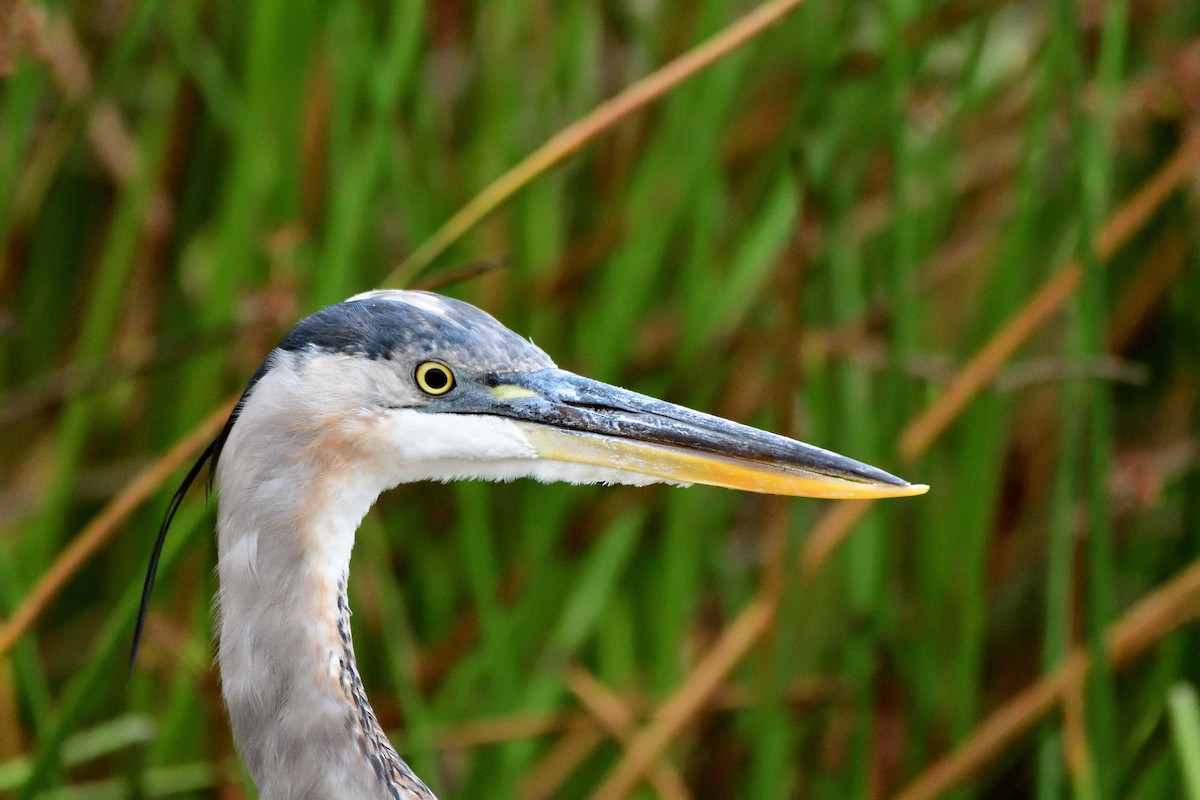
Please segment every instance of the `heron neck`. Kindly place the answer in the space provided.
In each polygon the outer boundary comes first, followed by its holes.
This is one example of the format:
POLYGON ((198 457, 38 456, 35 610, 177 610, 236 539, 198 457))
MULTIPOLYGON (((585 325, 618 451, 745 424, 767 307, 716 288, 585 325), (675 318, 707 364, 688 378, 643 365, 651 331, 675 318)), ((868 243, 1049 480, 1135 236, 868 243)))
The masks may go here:
POLYGON ((338 474, 296 463, 295 474, 255 474, 253 454, 240 461, 230 459, 222 464, 219 522, 220 638, 219 659, 223 689, 236 744, 264 800, 291 798, 389 798, 393 800, 434 800, 434 796, 399 757, 378 722, 364 692, 355 661, 347 595, 348 571, 356 529, 382 487, 361 478, 338 478, 338 474))

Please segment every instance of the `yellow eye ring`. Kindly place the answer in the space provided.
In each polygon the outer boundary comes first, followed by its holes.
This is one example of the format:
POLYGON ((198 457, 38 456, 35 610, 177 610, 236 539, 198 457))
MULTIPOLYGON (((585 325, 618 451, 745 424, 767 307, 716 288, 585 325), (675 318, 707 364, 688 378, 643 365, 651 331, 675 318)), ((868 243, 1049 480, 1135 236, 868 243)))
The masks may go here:
POLYGON ((415 379, 420 389, 429 395, 438 396, 445 394, 454 388, 455 382, 453 374, 449 367, 434 361, 428 361, 420 364, 415 370, 415 379))

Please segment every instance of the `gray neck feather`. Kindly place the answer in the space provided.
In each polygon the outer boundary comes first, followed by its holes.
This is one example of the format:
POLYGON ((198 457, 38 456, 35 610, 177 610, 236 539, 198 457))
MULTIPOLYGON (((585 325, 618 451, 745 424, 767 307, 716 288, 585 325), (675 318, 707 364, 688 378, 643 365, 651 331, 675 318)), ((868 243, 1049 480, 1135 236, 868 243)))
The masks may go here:
POLYGON ((285 476, 256 470, 256 464, 281 463, 276 454, 258 455, 232 441, 220 469, 219 553, 220 664, 223 689, 236 745, 264 800, 343 798, 347 800, 435 800, 434 796, 399 757, 379 725, 364 692, 355 663, 346 590, 350 555, 356 528, 382 487, 357 479, 330 479, 327 472, 292 462, 285 476))

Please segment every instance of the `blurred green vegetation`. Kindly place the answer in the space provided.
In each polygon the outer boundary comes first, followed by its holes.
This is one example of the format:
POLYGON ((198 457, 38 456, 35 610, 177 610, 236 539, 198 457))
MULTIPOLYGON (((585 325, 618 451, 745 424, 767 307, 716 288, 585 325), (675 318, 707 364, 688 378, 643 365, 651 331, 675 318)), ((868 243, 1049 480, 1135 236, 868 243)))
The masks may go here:
MULTIPOLYGON (((783 579, 770 624, 659 760, 698 797, 890 797, 980 735, 982 723, 1082 647, 1097 655, 1112 624, 1139 600, 1156 597, 1200 557, 1197 391, 1200 387, 1200 170, 1193 146, 1180 179, 1119 242, 1104 240, 1112 215, 1167 163, 1200 119, 1200 4, 1190 2, 808 1, 776 26, 533 183, 411 281, 472 300, 544 347, 565 368, 803 438, 934 486, 928 497, 876 505, 819 559, 810 534, 836 526, 839 507, 816 501, 775 501, 723 491, 510 485, 406 486, 386 496, 360 532, 351 585, 357 652, 374 706, 408 762, 444 797, 586 797, 623 757, 580 700, 580 668, 629 705, 638 726, 682 686, 770 579, 783 579), (900 458, 899 436, 980 348, 1070 261, 1083 267, 1080 285, 917 458, 900 458)), ((10 616, 75 535, 134 475, 242 386, 274 342, 302 314, 378 284, 460 206, 555 132, 749 10, 742 3, 354 2, 15 2, 0 27, 0 618, 10 616)), ((210 652, 214 517, 197 492, 184 505, 168 543, 140 667, 127 681, 125 658, 145 564, 174 476, 89 560, 0 662, 0 794, 70 798, 253 795, 231 746, 210 652)), ((1199 601, 1193 590, 1170 617, 1156 617, 1119 670, 1106 659, 1023 727, 964 770, 950 797, 1200 798, 1199 601)))

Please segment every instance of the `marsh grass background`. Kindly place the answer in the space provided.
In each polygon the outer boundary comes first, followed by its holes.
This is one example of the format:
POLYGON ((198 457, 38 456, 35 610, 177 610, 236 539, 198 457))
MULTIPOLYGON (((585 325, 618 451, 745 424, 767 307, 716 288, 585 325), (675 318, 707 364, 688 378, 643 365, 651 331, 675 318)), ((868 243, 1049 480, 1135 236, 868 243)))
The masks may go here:
POLYGON ((175 480, 266 352, 300 315, 381 283, 435 287, 479 304, 547 349, 563 367, 816 442, 934 486, 928 497, 871 506, 772 500, 710 489, 638 490, 522 485, 405 486, 385 497, 359 534, 351 590, 357 651, 375 709, 409 762, 445 797, 956 797, 1200 798, 1200 638, 1200 472, 1196 471, 1200 319, 1197 116, 1200 112, 1200 4, 1144 0, 805 2, 744 46, 611 127, 433 256, 418 249, 458 208, 557 132, 751 10, 743 3, 355 2, 16 2, 0 5, 0 475, 0 795, 78 798, 253 795, 229 740, 212 662, 213 518, 198 492, 184 504, 167 547, 141 661, 128 680, 125 660, 149 547, 175 480))

